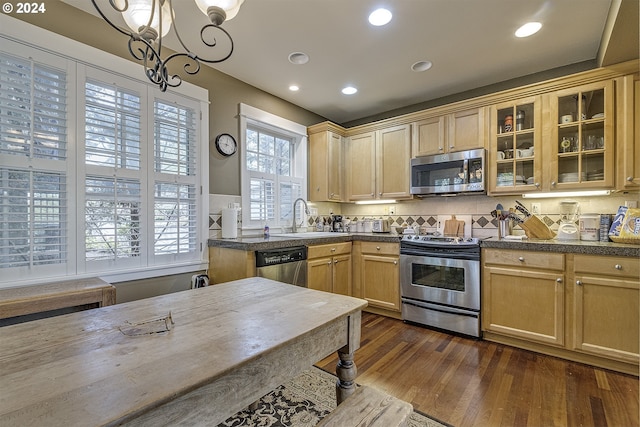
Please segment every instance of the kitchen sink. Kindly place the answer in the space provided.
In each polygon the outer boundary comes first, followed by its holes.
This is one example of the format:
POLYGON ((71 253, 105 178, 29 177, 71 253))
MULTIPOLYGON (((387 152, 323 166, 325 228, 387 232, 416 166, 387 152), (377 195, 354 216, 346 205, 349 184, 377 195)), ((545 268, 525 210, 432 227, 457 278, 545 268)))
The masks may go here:
POLYGON ((349 233, 341 232, 300 232, 298 233, 271 233, 271 236, 276 237, 298 238, 303 239, 315 238, 330 237, 349 236, 349 233))

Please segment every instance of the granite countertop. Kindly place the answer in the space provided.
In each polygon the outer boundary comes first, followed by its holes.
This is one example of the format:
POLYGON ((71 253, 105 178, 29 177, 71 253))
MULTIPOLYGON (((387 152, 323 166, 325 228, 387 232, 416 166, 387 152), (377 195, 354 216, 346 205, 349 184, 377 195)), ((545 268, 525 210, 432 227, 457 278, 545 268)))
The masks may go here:
POLYGON ((401 237, 397 234, 385 233, 335 233, 335 235, 327 235, 323 232, 321 237, 316 237, 312 236, 313 232, 301 233, 301 237, 275 236, 273 235, 268 238, 260 237, 243 237, 232 239, 208 239, 208 247, 218 247, 250 251, 274 249, 292 247, 317 245, 355 241, 370 241, 399 243, 401 237))
POLYGON ((512 249, 521 250, 568 253, 633 257, 640 257, 640 245, 627 244, 610 242, 588 241, 570 241, 548 240, 532 239, 517 241, 519 240, 500 240, 493 238, 481 241, 481 247, 486 248, 512 249))
MULTIPOLYGON (((399 243, 400 235, 388 233, 335 233, 335 235, 328 235, 324 233, 319 237, 314 237, 312 232, 302 233, 300 237, 281 236, 273 235, 266 239, 262 237, 243 237, 232 239, 209 239, 208 246, 251 251, 326 244, 355 241, 369 241, 399 243)), ((640 245, 627 244, 610 242, 541 240, 537 239, 517 240, 499 240, 495 238, 489 238, 481 241, 481 248, 490 248, 524 250, 550 252, 636 257, 640 257, 640 245)))

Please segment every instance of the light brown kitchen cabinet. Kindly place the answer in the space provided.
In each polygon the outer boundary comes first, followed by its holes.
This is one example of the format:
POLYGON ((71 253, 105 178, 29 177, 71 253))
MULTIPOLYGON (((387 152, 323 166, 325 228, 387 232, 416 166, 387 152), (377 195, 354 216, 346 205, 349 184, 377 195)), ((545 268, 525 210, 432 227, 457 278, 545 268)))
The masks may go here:
POLYGON ((481 148, 485 148, 485 108, 481 107, 423 119, 413 123, 412 144, 412 156, 432 155, 481 148))
POLYGON ((375 198, 376 184, 376 132, 367 132, 361 134, 353 135, 347 139, 345 169, 347 184, 347 200, 370 200, 375 198))
POLYGON ((564 346, 564 323, 565 315, 564 292, 564 255, 539 252, 484 250, 482 321, 483 330, 530 341, 560 346, 564 346))
POLYGON ((352 246, 351 242, 345 242, 333 244, 309 246, 307 256, 307 288, 351 296, 352 294, 352 259, 351 252, 352 246))
POLYGON ((209 275, 211 284, 217 284, 256 276, 256 262, 255 251, 248 251, 240 249, 233 249, 221 247, 209 247, 209 275))
POLYGON ((613 79, 600 82, 582 85, 561 90, 543 96, 544 126, 545 135, 549 135, 549 143, 545 145, 543 156, 543 165, 541 189, 545 191, 563 190, 614 189, 614 90, 613 79))
POLYGON ((310 201, 329 201, 338 202, 343 200, 343 171, 344 167, 343 162, 344 141, 343 135, 337 126, 327 122, 309 129, 309 190, 308 197, 310 201))
POLYGON ((379 130, 353 135, 347 140, 346 162, 347 186, 347 199, 352 201, 382 199, 411 199, 410 188, 410 164, 411 152, 410 125, 400 125, 379 130))
POLYGON ((354 295, 367 300, 369 304, 368 309, 381 309, 399 314, 401 310, 400 301, 399 276, 399 244, 384 242, 354 242, 354 285, 355 290, 354 295))
POLYGON ((483 261, 482 326, 484 339, 562 358, 635 375, 639 374, 640 298, 640 265, 638 258, 515 250, 510 249, 482 248, 483 261))
POLYGON ((490 118, 490 137, 488 161, 488 190, 490 194, 519 194, 539 187, 542 179, 542 169, 541 106, 541 96, 533 96, 514 101, 504 102, 491 107, 490 118))
POLYGON ((616 188, 621 191, 635 191, 640 190, 640 118, 640 85, 639 74, 626 76, 616 79, 616 114, 617 126, 616 145, 617 165, 616 188))
POLYGON ((574 259, 573 302, 573 349, 583 352, 638 365, 640 361, 639 349, 640 323, 640 264, 636 258, 628 258, 575 254, 574 259))

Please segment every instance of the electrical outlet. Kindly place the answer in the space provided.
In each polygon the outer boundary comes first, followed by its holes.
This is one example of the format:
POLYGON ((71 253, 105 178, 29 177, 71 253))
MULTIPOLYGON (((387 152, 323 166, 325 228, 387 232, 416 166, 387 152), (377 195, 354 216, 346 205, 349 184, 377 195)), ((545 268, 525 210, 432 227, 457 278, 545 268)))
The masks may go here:
POLYGON ((631 200, 633 201, 625 201, 625 206, 629 208, 637 208, 638 206, 638 202, 635 200, 631 200))
POLYGON ((532 203, 531 206, 531 213, 534 214, 540 214, 541 212, 541 204, 539 203, 532 203))

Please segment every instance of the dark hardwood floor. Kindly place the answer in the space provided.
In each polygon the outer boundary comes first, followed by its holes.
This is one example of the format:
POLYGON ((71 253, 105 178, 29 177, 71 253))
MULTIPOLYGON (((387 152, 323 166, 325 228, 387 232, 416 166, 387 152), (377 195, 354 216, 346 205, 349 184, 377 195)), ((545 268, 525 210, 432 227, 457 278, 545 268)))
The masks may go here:
MULTIPOLYGON (((639 382, 637 377, 626 375, 498 344, 450 335, 369 313, 363 313, 361 348, 356 352, 355 359, 358 369, 357 383, 376 387, 413 404, 415 409, 457 427, 470 426, 575 426, 630 427, 639 425, 639 382)), ((330 356, 316 365, 334 373, 338 356, 330 356)))

